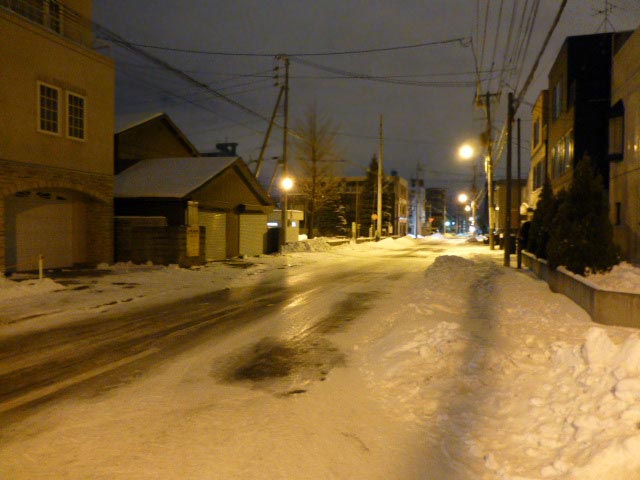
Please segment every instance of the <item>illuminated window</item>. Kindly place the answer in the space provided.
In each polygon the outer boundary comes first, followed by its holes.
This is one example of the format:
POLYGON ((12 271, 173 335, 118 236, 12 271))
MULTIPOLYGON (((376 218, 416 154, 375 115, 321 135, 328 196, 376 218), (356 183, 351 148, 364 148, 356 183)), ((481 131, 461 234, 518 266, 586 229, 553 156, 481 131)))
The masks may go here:
POLYGON ((38 131, 47 132, 57 134, 59 133, 59 104, 60 90, 55 87, 47 85, 43 83, 38 83, 39 104, 38 109, 38 131))
POLYGON ((85 139, 85 99, 79 95, 68 93, 67 98, 67 135, 72 138, 83 140, 85 139))

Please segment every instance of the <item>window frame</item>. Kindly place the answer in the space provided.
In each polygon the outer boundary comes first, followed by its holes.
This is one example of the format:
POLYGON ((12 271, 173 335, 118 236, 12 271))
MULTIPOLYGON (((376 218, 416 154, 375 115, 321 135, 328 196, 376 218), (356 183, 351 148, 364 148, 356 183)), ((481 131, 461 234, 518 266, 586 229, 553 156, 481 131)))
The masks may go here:
POLYGON ((86 97, 73 91, 66 91, 65 100, 66 98, 66 137, 72 140, 85 142, 87 138, 87 104, 86 97), (72 114, 71 110, 74 106, 71 101, 71 96, 82 100, 82 125, 81 129, 82 133, 82 137, 71 134, 71 129, 75 127, 72 121, 72 114))
MULTIPOLYGON (((37 113, 36 117, 37 125, 37 132, 55 136, 61 136, 62 124, 61 120, 62 92, 62 88, 40 81, 36 81, 36 103, 37 113), (55 121, 56 129, 55 131, 48 129, 42 127, 42 122, 52 121, 49 119, 43 118, 42 91, 42 87, 50 89, 57 93, 55 114, 56 112, 56 117, 55 121)), ((49 109, 50 111, 54 111, 53 109, 49 109)))

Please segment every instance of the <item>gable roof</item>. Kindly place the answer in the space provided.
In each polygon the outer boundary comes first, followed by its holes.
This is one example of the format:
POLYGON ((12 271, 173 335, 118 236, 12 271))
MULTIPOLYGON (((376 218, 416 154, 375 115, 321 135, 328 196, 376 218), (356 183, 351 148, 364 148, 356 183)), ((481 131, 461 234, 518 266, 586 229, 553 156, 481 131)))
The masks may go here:
POLYGON ((116 129, 115 133, 116 137, 122 134, 133 130, 141 126, 154 122, 161 122, 177 137, 194 156, 200 155, 197 149, 180 129, 167 114, 163 112, 149 114, 140 114, 140 113, 121 116, 116 118, 116 129))
POLYGON ((172 198, 181 199, 186 197, 229 168, 235 168, 240 176, 263 203, 269 205, 273 203, 264 188, 259 184, 246 165, 239 157, 185 157, 181 158, 171 158, 143 160, 115 176, 114 185, 114 197, 119 198, 172 198))

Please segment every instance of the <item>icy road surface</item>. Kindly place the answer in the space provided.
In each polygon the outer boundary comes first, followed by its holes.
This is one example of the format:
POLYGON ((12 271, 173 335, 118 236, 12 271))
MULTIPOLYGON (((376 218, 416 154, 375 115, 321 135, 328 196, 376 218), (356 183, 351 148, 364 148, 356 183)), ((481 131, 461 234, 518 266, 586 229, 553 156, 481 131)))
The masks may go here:
POLYGON ((246 271, 217 265, 194 273, 168 269, 106 277, 60 291, 26 297, 22 307, 7 297, 4 323, 0 323, 0 389, 4 394, 0 408, 0 479, 437 479, 640 478, 640 340, 632 329, 594 326, 582 310, 527 273, 501 267, 501 252, 456 241, 419 241, 407 239, 255 259, 246 271), (48 369, 57 372, 53 381, 42 381, 48 369), (40 381, 29 383, 28 372, 38 372, 40 381), (124 298, 117 285, 131 284, 124 298))

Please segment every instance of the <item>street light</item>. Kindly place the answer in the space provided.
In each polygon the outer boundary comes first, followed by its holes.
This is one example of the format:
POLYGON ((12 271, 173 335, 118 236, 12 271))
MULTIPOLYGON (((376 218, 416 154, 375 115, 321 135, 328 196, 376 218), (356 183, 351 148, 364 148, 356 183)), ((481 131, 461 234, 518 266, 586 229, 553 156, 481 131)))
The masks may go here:
POLYGON ((282 213, 281 214, 281 228, 282 234, 280 244, 281 246, 286 244, 286 238, 288 223, 288 211, 287 213, 288 205, 287 206, 288 200, 287 194, 292 188, 294 184, 293 180, 290 176, 286 176, 280 180, 280 187, 282 192, 283 198, 283 202, 281 202, 282 213))
POLYGON ((468 204, 469 196, 465 193, 460 193, 458 196, 458 201, 463 204, 465 204, 464 210, 467 212, 472 212, 469 218, 472 226, 468 229, 471 233, 475 232, 476 228, 475 224, 476 214, 476 205, 475 200, 471 200, 468 204))
POLYGON ((468 160, 472 158, 473 157, 475 153, 475 149, 469 144, 464 144, 459 148, 458 153, 460 158, 464 160, 468 160))
MULTIPOLYGON (((485 162, 485 170, 487 178, 487 191, 489 229, 489 247, 493 250, 494 246, 495 212, 493 209, 494 198, 493 191, 493 170, 491 154, 491 149, 489 146, 489 152, 485 162)), ((477 148, 467 142, 461 146, 458 150, 459 157, 464 160, 470 160, 478 154, 477 148)), ((477 197, 475 190, 472 195, 474 198, 471 202, 471 207, 474 219, 476 218, 475 210, 476 208, 475 198, 477 197)), ((474 184, 475 182, 475 169, 476 165, 474 162, 474 184)), ((474 221, 474 228, 475 226, 475 219, 474 221)))

